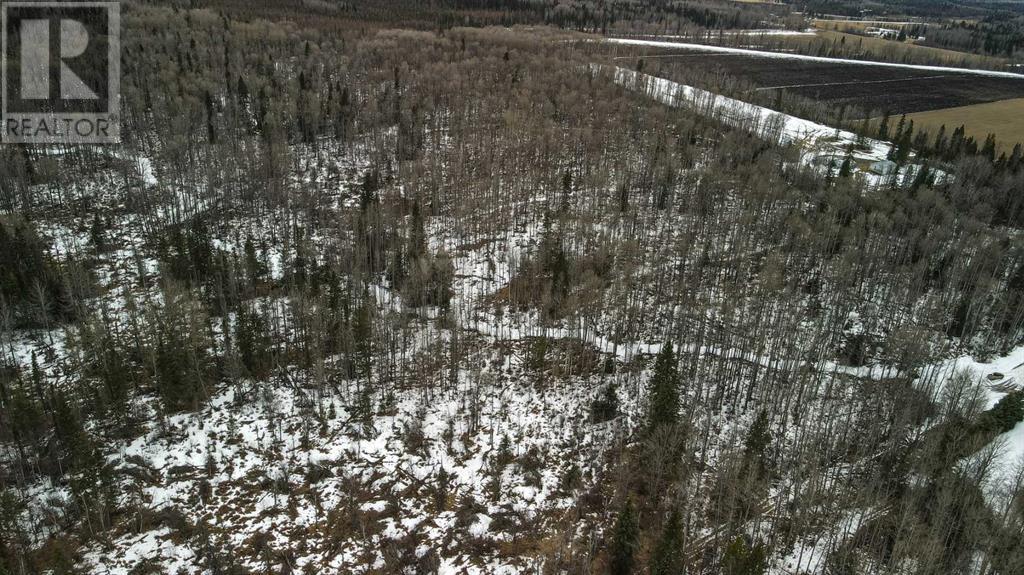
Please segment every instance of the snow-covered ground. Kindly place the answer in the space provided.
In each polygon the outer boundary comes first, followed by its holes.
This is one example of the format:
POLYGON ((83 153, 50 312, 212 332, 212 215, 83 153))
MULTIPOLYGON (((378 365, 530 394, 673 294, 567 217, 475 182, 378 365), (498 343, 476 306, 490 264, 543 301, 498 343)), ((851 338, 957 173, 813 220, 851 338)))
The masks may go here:
MULTIPOLYGON (((493 549, 516 543, 526 524, 542 530, 573 507, 578 492, 561 484, 571 467, 588 483, 595 482, 607 444, 627 425, 627 420, 588 425, 590 399, 606 376, 582 375, 540 387, 531 368, 523 365, 533 336, 545 330, 531 327, 513 338, 480 322, 459 333, 467 367, 452 377, 438 371, 426 385, 393 382, 393 403, 374 390, 372 422, 365 424, 354 415, 362 382, 347 381, 318 389, 291 385, 278 376, 265 383, 220 384, 200 412, 155 417, 156 398, 141 396, 132 405, 149 420, 140 436, 104 445, 108 461, 125 490, 120 505, 154 521, 141 528, 110 530, 108 540, 84 547, 80 567, 90 573, 118 575, 159 567, 168 573, 201 573, 202 549, 193 541, 184 540, 175 521, 204 526, 213 542, 238 552, 235 560, 255 570, 263 565, 253 559, 252 546, 289 550, 298 569, 325 568, 334 573, 376 572, 385 568, 385 555, 397 548, 408 549, 418 558, 436 557, 439 573, 526 573, 540 569, 530 560, 499 556, 493 549)), ((127 321, 124 298, 130 293, 135 302, 161 298, 159 287, 141 279, 136 261, 156 267, 151 246, 138 242, 144 217, 108 210, 107 239, 113 249, 95 255, 95 275, 103 290, 93 305, 121 324, 127 321)), ((456 274, 454 306, 461 321, 487 296, 511 281, 514 262, 536 246, 539 228, 529 226, 507 246, 463 246, 441 234, 452 232, 449 226, 431 224, 430 246, 452 252, 456 274)), ((281 249, 276 219, 224 216, 224 225, 210 228, 212 248, 240 257, 246 237, 252 237, 271 282, 281 278, 294 250, 281 249)), ((35 354, 44 373, 58 384, 65 383, 66 336, 75 328, 12 333, 2 343, 19 365, 30 365, 35 354)), ((413 324, 405 362, 416 374, 439 369, 434 363, 447 353, 451 333, 425 322, 413 324)), ((87 230, 92 219, 68 214, 39 228, 57 259, 92 251, 87 230)), ((32 526, 60 513, 68 490, 43 479, 17 495, 27 503, 21 519, 32 526)), ((322 182, 330 206, 348 205, 367 162, 356 152, 335 161, 338 182, 322 182)), ((96 192, 105 206, 121 206, 126 190, 158 184, 159 166, 139 154, 119 154, 131 167, 127 189, 96 192)), ((288 297, 260 299, 263 311, 277 320, 289 318, 288 297)), ((381 314, 401 305, 399 293, 374 285, 381 314)), ((622 398, 622 410, 633 415, 640 409, 639 397, 622 398)), ((309 232, 317 245, 327 242, 322 230, 309 232)), ((311 156, 299 153, 299 173, 311 156)), ((298 174, 296 184, 313 185, 298 174)), ((210 326, 220 338, 219 321, 210 326)))
POLYGON ((1024 79, 1024 74, 1019 73, 991 70, 924 65, 825 57, 742 48, 738 48, 694 43, 617 38, 606 38, 606 42, 629 45, 646 46, 718 53, 734 54, 755 57, 810 61, 837 64, 863 65, 907 69, 929 71, 946 72, 1006 78, 1024 79))
POLYGON ((816 30, 810 28, 805 30, 763 29, 723 30, 709 30, 702 33, 677 35, 665 34, 640 34, 636 36, 646 38, 686 39, 703 38, 716 38, 722 36, 745 36, 749 37, 768 36, 813 36, 817 34, 816 30))
POLYGON ((1010 484, 1017 478, 1017 474, 1024 468, 1024 422, 1019 422, 1013 429, 999 436, 994 443, 998 451, 999 457, 996 470, 988 487, 996 498, 1003 492, 1001 488, 1010 484))
POLYGON ((967 370, 977 378, 984 378, 988 382, 984 408, 988 409, 995 405, 1010 389, 1024 389, 1024 346, 1020 346, 1010 351, 1007 355, 984 361, 976 359, 970 356, 962 356, 950 362, 946 368, 949 372, 967 370))
MULTIPOLYGON (((444 544, 446 534, 456 531, 474 538, 506 539, 501 527, 490 528, 494 518, 515 515, 539 520, 550 511, 568 507, 572 499, 558 493, 559 474, 577 457, 569 454, 578 444, 566 420, 583 417, 578 389, 567 388, 541 394, 530 387, 483 376, 494 383, 480 388, 479 424, 473 424, 463 399, 471 392, 464 388, 480 384, 465 378, 456 390, 403 393, 392 414, 376 416, 368 435, 352 423, 351 403, 339 395, 318 396, 281 386, 259 386, 248 392, 260 398, 254 405, 238 401, 233 388, 216 395, 201 412, 171 416, 164 425, 118 448, 109 460, 120 469, 148 470, 161 481, 139 487, 139 504, 155 510, 193 508, 199 517, 211 517, 219 510, 217 529, 232 547, 245 546, 256 533, 270 532, 275 546, 287 547, 300 538, 309 546, 309 553, 297 559, 298 566, 328 564, 342 572, 356 572, 359 565, 383 563, 379 550, 416 536, 436 544, 417 548, 418 557, 432 551, 444 555, 443 572, 494 573, 510 565, 461 554, 459 539, 444 544), (354 506, 351 512, 367 523, 363 532, 339 539, 321 529, 326 511, 354 506), (546 461, 553 449, 562 452, 534 476, 521 474, 519 462, 535 449, 546 461), (433 488, 441 474, 448 475, 445 509, 435 508, 433 488), (455 501, 480 501, 474 520, 464 522, 455 501), (505 437, 513 459, 505 469, 494 462, 505 437), (496 499, 484 477, 498 476, 503 489, 496 499), (197 503, 196 494, 201 482, 208 481, 210 494, 197 503)), ((86 556, 93 573, 124 573, 144 558, 167 563, 174 557, 191 557, 189 546, 175 546, 164 532, 126 536, 118 539, 116 555, 93 548, 86 556)), ((509 356, 501 370, 517 363, 509 356)))
MULTIPOLYGON (((981 361, 969 356, 963 356, 951 361, 945 369, 951 374, 958 371, 965 370, 982 383, 984 394, 983 409, 990 409, 1011 391, 1024 389, 1024 346, 1019 346, 1006 355, 986 361, 981 361)), ((993 471, 985 483, 986 495, 996 508, 1007 503, 1002 501, 1006 486, 1013 483, 1024 466, 1024 422, 1019 422, 1013 429, 998 436, 989 446, 996 451, 992 460, 993 471)), ((989 456, 983 452, 970 459, 989 456)))
MULTIPOLYGON (((238 552, 238 561, 254 569, 266 569, 254 548, 294 555, 295 568, 343 573, 384 571, 386 553, 409 548, 419 560, 436 553, 439 573, 537 573, 544 566, 487 551, 516 543, 523 525, 534 524, 540 532, 556 525, 581 494, 560 484, 571 470, 580 474, 588 485, 597 481, 608 446, 637 421, 643 406, 642 386, 650 372, 636 356, 657 353, 660 344, 639 339, 622 341, 590 329, 546 326, 535 314, 489 304, 516 276, 518 264, 536 250, 543 232, 538 220, 497 238, 462 237, 453 223, 431 215, 426 225, 430 249, 448 252, 454 265, 452 312, 466 358, 450 375, 435 364, 447 354, 454 330, 423 321, 409 324, 411 347, 405 354, 409 373, 426 374, 427 384, 407 385, 412 378, 387 381, 394 398, 382 402, 367 426, 357 416, 360 382, 345 380, 321 388, 296 386, 280 377, 258 384, 246 381, 221 384, 201 411, 152 419, 140 436, 104 446, 110 463, 132 488, 122 507, 171 519, 174 511, 209 529, 212 540, 238 552), (542 334, 556 342, 571 341, 592 352, 616 355, 627 371, 542 377, 525 361, 533 338, 542 334), (590 401, 608 380, 621 388, 621 418, 597 425, 588 422, 590 401)), ((755 124, 765 135, 805 146, 809 158, 857 145, 856 159, 884 159, 890 145, 843 131, 677 83, 618 68, 614 79, 670 105, 688 105, 735 125, 755 124)), ((86 549, 82 566, 92 573, 140 573, 150 561, 170 573, 197 572, 199 547, 165 525, 150 525, 148 531, 117 531, 86 549)), ((96 276, 106 290, 101 303, 121 322, 125 293, 157 298, 159 289, 142 281, 136 259, 155 272, 154 252, 136 244, 143 217, 113 212, 109 241, 118 249, 98 256, 96 276)), ((274 218, 231 217, 213 233, 213 248, 240 257, 245 236, 252 236, 273 281, 282 278, 294 249, 276 248, 274 218)), ((748 422, 739 417, 697 412, 694 426, 708 430, 700 461, 713 468, 724 446, 737 445, 748 422)), ((817 572, 835 540, 801 542, 771 573, 817 572)), ((20 365, 28 365, 35 350, 52 373, 64 349, 60 329, 48 343, 37 334, 10 343, 20 365), (44 359, 48 348, 56 348, 56 360, 44 359)), ((365 162, 357 158, 337 161, 338 181, 321 183, 332 190, 328 206, 351 206, 365 162)), ((55 254, 87 250, 87 220, 54 223, 40 231, 51 240, 55 254)), ((1007 380, 1024 375, 1024 347, 988 364, 961 357, 950 367, 975 367, 980 376, 1001 370, 1007 380)), ((715 356, 773 367, 780 361, 759 353, 680 343, 680 351, 698 357, 715 356)), ((134 156, 133 185, 155 185, 169 174, 142 156, 134 156)), ((44 481, 24 495, 40 515, 63 490, 44 481)), ((844 538, 878 511, 850 509, 835 519, 844 538)), ((383 313, 402 312, 400 294, 375 283, 376 301, 383 313)), ((884 368, 831 366, 819 372, 881 378, 884 368)), ((288 296, 266 301, 273 317, 288 321, 288 296)), ((294 178, 296 185, 312 186, 320 180, 304 174, 308 155, 297 152, 301 175, 294 178)), ((1024 450, 1024 425, 1018 425, 1006 438, 1024 450)), ((150 396, 138 400, 138 408, 149 414, 155 400, 150 396)), ((327 244, 322 231, 311 231, 315 245, 327 244)))

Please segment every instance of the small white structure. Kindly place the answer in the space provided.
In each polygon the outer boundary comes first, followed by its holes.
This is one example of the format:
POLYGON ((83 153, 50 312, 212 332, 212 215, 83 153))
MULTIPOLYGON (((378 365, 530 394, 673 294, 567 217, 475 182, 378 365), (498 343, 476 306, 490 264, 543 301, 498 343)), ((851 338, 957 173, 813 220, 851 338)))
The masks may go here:
POLYGON ((896 29, 877 27, 865 27, 865 34, 887 39, 897 39, 900 34, 900 30, 896 29))

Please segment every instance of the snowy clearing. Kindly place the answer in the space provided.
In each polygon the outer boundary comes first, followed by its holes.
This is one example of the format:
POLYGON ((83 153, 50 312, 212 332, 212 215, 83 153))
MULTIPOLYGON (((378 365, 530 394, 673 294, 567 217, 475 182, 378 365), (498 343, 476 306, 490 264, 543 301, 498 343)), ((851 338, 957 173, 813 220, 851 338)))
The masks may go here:
POLYGON ((674 35, 670 34, 661 34, 641 35, 642 37, 653 38, 688 39, 697 38, 711 38, 723 36, 745 36, 749 37, 766 36, 813 36, 817 34, 816 30, 809 28, 805 30, 763 29, 729 30, 706 31, 707 33, 674 35))

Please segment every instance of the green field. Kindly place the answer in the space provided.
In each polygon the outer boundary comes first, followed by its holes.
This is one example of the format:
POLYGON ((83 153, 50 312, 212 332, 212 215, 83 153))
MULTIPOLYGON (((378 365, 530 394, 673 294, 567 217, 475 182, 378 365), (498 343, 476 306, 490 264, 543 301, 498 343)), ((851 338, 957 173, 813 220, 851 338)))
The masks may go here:
POLYGON ((908 118, 913 120, 917 128, 927 128, 930 133, 935 134, 941 125, 945 125, 949 134, 957 126, 964 125, 966 134, 973 137, 980 143, 984 141, 988 134, 995 134, 1000 149, 1007 152, 1017 143, 1024 143, 1024 98, 1013 99, 909 114, 908 118))

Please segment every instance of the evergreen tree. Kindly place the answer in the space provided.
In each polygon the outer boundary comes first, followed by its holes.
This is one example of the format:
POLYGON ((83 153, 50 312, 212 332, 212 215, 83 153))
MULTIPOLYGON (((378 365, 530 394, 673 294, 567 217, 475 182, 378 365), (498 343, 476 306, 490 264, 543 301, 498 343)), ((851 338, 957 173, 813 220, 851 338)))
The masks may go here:
POLYGON ((743 454, 744 468, 755 475, 755 478, 761 478, 766 474, 770 460, 768 449, 772 439, 769 420, 766 410, 761 410, 748 431, 744 441, 744 449, 743 454))
POLYGON ((650 562, 650 575, 676 575, 682 572, 685 558, 683 554, 683 534, 680 516, 677 509, 673 509, 652 554, 650 562))
POLYGON ((839 178, 849 178, 852 174, 852 158, 848 153, 844 158, 839 170, 839 178))
POLYGON ((651 429, 663 425, 672 425, 677 423, 680 404, 678 367, 673 347, 671 342, 667 342, 662 348, 657 357, 652 378, 649 383, 649 403, 647 423, 651 429))
POLYGON ((736 537, 727 546, 723 554, 721 571, 722 575, 763 575, 767 569, 767 558, 763 546, 759 544, 752 547, 741 537, 736 537))
POLYGON ((907 119, 905 114, 903 114, 898 122, 896 130, 892 140, 896 141, 902 138, 906 124, 907 119))
POLYGON ((0 397, 3 401, 3 406, 2 418, 7 426, 18 451, 20 460, 24 464, 28 464, 26 449, 34 446, 39 448, 39 438, 43 436, 45 421, 42 411, 37 403, 19 386, 14 386, 4 397, 0 397))
POLYGON ((927 162, 919 167, 911 186, 911 190, 915 191, 928 184, 931 174, 927 162))
POLYGON ((362 436, 367 437, 374 433, 373 418, 373 407, 372 396, 373 390, 368 381, 361 385, 357 391, 354 404, 352 407, 352 419, 358 426, 357 430, 362 436))
POLYGON ((59 457, 61 461, 66 462, 61 466, 65 472, 81 470, 89 461, 91 453, 94 447, 85 429, 78 410, 67 393, 58 390, 52 394, 51 401, 53 408, 53 426, 54 436, 61 451, 59 457))
POLYGON ((201 307, 185 292, 180 292, 170 284, 164 291, 162 304, 153 308, 153 323, 156 331, 153 363, 156 388, 164 401, 165 407, 172 411, 195 408, 205 395, 213 374, 207 318, 201 307))
POLYGON ((547 355, 549 347, 549 341, 546 335, 541 335, 532 341, 529 347, 526 364, 530 369, 542 373, 545 368, 547 355))
POLYGON ((980 428, 991 433, 1003 433, 1012 429, 1020 422, 1024 420, 1024 391, 1014 391, 1002 397, 993 408, 983 414, 979 422, 980 428))
POLYGON ((412 208, 411 213, 407 254, 408 261, 415 261, 427 252, 427 235, 425 229, 425 224, 420 207, 419 202, 414 202, 412 208))
POLYGON ((946 128, 945 124, 942 124, 939 129, 934 142, 933 147, 935 154, 939 157, 944 157, 946 152, 947 144, 946 128))
POLYGON ((639 530, 636 514, 631 501, 627 499, 617 517, 613 531, 609 551, 609 575, 628 575, 634 572, 635 554, 638 544, 639 530))
POLYGON ((235 337, 240 361, 251 376, 257 379, 261 379, 267 375, 271 364, 270 357, 270 351, 271 343, 265 320, 255 308, 244 307, 236 313, 235 332, 235 337))
POLYGON ((1024 147, 1019 143, 1015 144, 1009 157, 1006 163, 1008 170, 1015 172, 1020 167, 1022 158, 1024 155, 1024 147))
POLYGON ((90 227, 90 242, 98 254, 106 251, 107 247, 105 232, 105 228, 103 224, 102 219, 98 212, 94 214, 92 223, 90 227))
POLYGON ((614 383, 609 383, 605 388, 603 392, 591 405, 591 418, 594 423, 600 423, 611 420, 618 416, 619 410, 619 402, 616 387, 614 383))
POLYGON ((989 133, 986 138, 980 152, 984 158, 991 162, 995 160, 996 144, 995 134, 989 133))
POLYGON ((127 423, 127 404, 133 381, 134 367, 128 359, 132 350, 124 349, 109 331, 108 321, 105 317, 102 322, 84 323, 81 329, 84 347, 92 362, 89 372, 98 376, 102 385, 97 391, 98 410, 122 426, 127 423))
POLYGON ((259 258, 255 244, 251 235, 247 235, 243 248, 246 272, 251 288, 255 289, 256 285, 262 280, 266 272, 266 266, 259 258))
POLYGON ((362 304, 355 314, 353 325, 353 339, 355 343, 355 362, 357 374, 368 380, 371 375, 373 350, 373 331, 374 299, 367 290, 363 296, 362 304))
POLYGON ((878 139, 883 140, 887 140, 889 136, 889 123, 890 115, 888 111, 886 111, 879 125, 877 135, 878 139))

